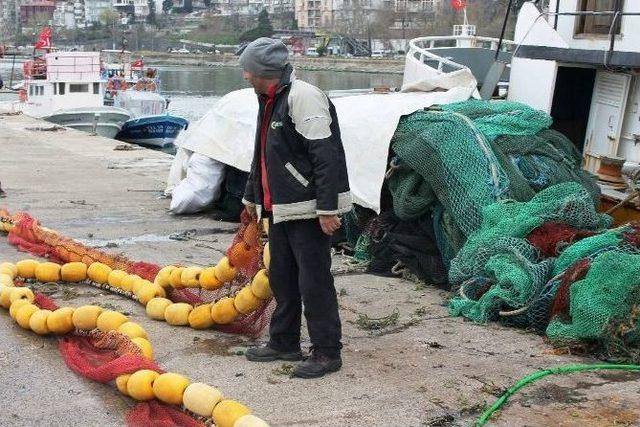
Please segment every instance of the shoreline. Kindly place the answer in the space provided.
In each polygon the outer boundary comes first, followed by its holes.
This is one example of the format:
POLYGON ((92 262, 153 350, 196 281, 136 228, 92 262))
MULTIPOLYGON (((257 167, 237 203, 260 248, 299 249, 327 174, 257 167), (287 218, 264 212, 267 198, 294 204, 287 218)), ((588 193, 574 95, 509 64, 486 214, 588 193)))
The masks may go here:
MULTIPOLYGON (((310 57, 291 57, 291 64, 296 68, 304 70, 317 71, 354 72, 376 74, 403 74, 404 66, 404 59, 343 58, 327 57, 314 58, 310 57)), ((238 59, 235 55, 227 54, 216 55, 206 54, 179 54, 141 51, 136 54, 144 57, 145 62, 153 66, 164 65, 177 66, 216 67, 239 67, 238 59)))

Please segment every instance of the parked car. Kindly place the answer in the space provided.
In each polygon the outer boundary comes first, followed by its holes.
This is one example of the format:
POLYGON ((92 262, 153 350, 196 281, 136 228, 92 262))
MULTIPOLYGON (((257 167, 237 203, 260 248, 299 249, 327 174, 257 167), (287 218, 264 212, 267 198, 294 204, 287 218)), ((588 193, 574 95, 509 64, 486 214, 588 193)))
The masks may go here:
POLYGON ((189 54, 190 52, 189 50, 183 47, 184 48, 179 49, 174 52, 176 52, 180 54, 189 54))
POLYGON ((386 56, 384 50, 373 50, 371 53, 371 57, 374 58, 383 58, 386 56))
POLYGON ((318 57, 319 55, 316 48, 315 47, 311 47, 306 49, 306 56, 318 57))

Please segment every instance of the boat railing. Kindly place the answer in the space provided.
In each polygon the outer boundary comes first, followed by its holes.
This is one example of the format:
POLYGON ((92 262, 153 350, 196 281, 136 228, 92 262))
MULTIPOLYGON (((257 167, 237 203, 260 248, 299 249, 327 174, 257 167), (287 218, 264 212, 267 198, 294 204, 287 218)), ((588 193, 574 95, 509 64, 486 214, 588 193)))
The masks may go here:
MULTIPOLYGON (((409 42, 409 48, 421 51, 425 49, 432 49, 456 47, 487 48, 492 50, 496 50, 500 41, 498 38, 468 35, 450 35, 448 36, 430 36, 413 39, 409 42)), ((501 50, 506 51, 511 51, 515 43, 511 40, 503 40, 501 46, 501 50)))
MULTIPOLYGON (((410 41, 405 61, 403 84, 404 85, 421 80, 431 75, 444 74, 468 69, 468 67, 458 63, 436 53, 438 49, 453 48, 460 48, 487 49, 496 50, 501 42, 496 38, 476 36, 466 35, 432 36, 416 38, 410 41)), ((501 50, 508 51, 513 47, 514 42, 509 40, 503 40, 501 46, 501 50)))

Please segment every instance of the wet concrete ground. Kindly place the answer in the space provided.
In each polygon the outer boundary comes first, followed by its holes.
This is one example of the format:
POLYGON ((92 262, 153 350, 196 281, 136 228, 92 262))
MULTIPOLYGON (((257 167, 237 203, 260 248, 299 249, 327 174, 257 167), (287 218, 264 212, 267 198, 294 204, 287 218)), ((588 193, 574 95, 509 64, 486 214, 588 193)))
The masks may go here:
MULTIPOLYGON (((596 360, 553 352, 543 338, 529 332, 495 325, 479 325, 446 315, 447 292, 399 279, 353 274, 336 277, 344 332, 344 370, 319 380, 289 379, 290 366, 282 363, 250 364, 239 353, 254 342, 243 337, 170 326, 147 318, 142 305, 93 287, 63 285, 47 291, 61 304, 76 306, 92 303, 123 311, 147 330, 160 366, 220 388, 228 396, 244 403, 274 426, 467 426, 507 388, 522 377, 546 367, 576 362, 590 363, 596 360), (378 331, 363 329, 362 315, 377 319, 398 312, 396 323, 378 331)), ((122 151, 113 149, 120 143, 71 131, 25 131, 43 124, 22 116, 0 116, 0 181, 7 195, 0 203, 12 211, 28 210, 44 225, 112 253, 122 252, 131 258, 160 264, 181 263, 204 265, 216 262, 231 241, 236 226, 211 220, 205 215, 175 217, 167 213, 168 201, 159 198, 171 159, 165 154, 146 150, 122 151), (174 241, 167 236, 187 232, 195 238, 174 241)), ((70 371, 62 361, 54 338, 37 336, 16 326, 5 311, 0 313, 0 425, 23 426, 123 426, 126 412, 135 403, 111 386, 91 382, 70 371)), ((502 426, 640 426, 640 375, 608 372, 548 377, 517 393, 490 424, 502 426)), ((15 261, 26 257, 0 237, 0 260, 15 261)), ((336 256, 333 267, 341 271, 346 260, 336 256)))

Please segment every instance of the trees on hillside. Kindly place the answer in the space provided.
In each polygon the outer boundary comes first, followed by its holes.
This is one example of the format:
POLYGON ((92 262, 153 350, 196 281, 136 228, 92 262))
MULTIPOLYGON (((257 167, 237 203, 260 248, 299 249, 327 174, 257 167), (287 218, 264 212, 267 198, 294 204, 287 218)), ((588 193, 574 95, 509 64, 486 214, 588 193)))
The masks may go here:
POLYGON ((257 39, 261 37, 270 37, 274 34, 273 26, 270 19, 267 11, 264 9, 258 14, 258 23, 256 27, 246 31, 240 35, 240 42, 250 42, 257 39))

